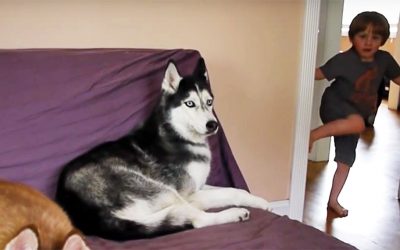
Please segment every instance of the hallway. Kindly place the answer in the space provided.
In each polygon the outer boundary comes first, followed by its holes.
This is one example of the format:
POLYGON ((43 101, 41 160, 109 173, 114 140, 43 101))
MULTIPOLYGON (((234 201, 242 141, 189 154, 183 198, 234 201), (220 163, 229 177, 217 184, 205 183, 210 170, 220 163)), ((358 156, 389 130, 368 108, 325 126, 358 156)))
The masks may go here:
POLYGON ((330 190, 332 178, 337 165, 332 159, 334 155, 334 146, 331 145, 330 162, 309 162, 307 170, 307 178, 304 214, 304 223, 319 229, 341 240, 351 244, 360 249, 366 250, 391 249, 400 249, 400 202, 397 198, 400 178, 400 112, 389 110, 385 101, 381 105, 373 128, 366 129, 358 143, 356 161, 351 170, 347 181, 339 198, 340 203, 350 211, 348 217, 342 218, 335 218, 331 212, 327 213, 326 205, 330 190))

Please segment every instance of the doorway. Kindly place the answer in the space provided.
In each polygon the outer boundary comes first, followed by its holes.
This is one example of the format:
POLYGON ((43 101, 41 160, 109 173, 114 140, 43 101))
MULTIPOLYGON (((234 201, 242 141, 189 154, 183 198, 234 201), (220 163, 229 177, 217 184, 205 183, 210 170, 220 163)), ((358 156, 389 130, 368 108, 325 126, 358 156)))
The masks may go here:
MULTIPOLYGON (((400 112, 393 109, 389 101, 384 100, 379 108, 374 128, 367 130, 362 136, 357 148, 357 159, 344 188, 341 197, 343 205, 350 209, 349 217, 337 219, 326 211, 326 204, 330 190, 333 174, 336 168, 336 163, 332 160, 333 155, 331 141, 321 142, 327 145, 314 145, 317 151, 309 155, 309 159, 319 159, 308 164, 306 191, 303 222, 321 230, 361 249, 397 249, 400 245, 400 240, 396 235, 400 231, 398 211, 400 204, 397 198, 399 185, 400 166, 400 156, 392 149, 400 147, 392 144, 399 141, 400 117, 400 112)), ((353 17, 360 12, 367 10, 377 11, 385 15, 391 25, 391 36, 383 48, 393 54, 400 64, 400 38, 396 39, 396 34, 400 33, 399 17, 400 13, 400 2, 391 0, 380 1, 378 7, 376 1, 356 0, 346 0, 344 1, 330 1, 321 4, 320 36, 318 46, 317 65, 321 65, 324 61, 340 51, 348 49, 351 45, 348 41, 346 25, 348 26, 353 17), (336 28, 338 22, 343 23, 339 32, 336 28), (342 15, 340 11, 340 2, 342 2, 342 15), (353 6, 352 12, 348 9, 353 6), (390 9, 390 13, 386 11, 390 9)), ((323 91, 328 84, 316 82, 315 86, 311 128, 316 127, 320 121, 318 113, 319 104, 323 91)), ((395 92, 391 89, 389 95, 395 92)), ((394 108, 398 108, 398 103, 394 108)))
MULTIPOLYGON (((378 3, 373 0, 336 0, 334 1, 321 1, 319 26, 319 30, 316 65, 318 66, 323 64, 331 57, 339 52, 349 49, 351 45, 347 36, 349 26, 353 18, 359 13, 363 11, 376 11, 381 13, 387 18, 390 25, 390 36, 387 42, 381 48, 400 58, 400 45, 396 45, 396 34, 399 32, 398 27, 400 11, 400 1, 392 0, 383 0, 378 3)), ((314 128, 322 124, 319 117, 319 111, 320 101, 324 90, 330 84, 326 81, 316 81, 314 85, 314 91, 311 122, 311 128, 314 128)), ((331 143, 329 137, 316 142, 311 153, 309 155, 308 159, 314 161, 327 161, 329 158, 330 147, 331 143)), ((389 99, 388 106, 392 109, 398 108, 400 102, 399 99, 400 88, 391 84, 392 91, 388 97, 389 99)))

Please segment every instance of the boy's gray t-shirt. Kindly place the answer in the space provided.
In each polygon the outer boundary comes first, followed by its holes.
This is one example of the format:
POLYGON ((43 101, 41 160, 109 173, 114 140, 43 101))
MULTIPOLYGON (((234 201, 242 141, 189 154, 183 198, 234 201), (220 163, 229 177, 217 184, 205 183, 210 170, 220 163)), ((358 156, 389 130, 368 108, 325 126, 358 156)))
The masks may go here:
POLYGON ((384 76, 389 79, 393 79, 400 76, 400 67, 393 57, 387 51, 378 50, 375 56, 374 61, 370 62, 362 62, 356 51, 352 48, 344 52, 337 54, 329 60, 320 68, 324 75, 329 81, 334 79, 333 83, 326 89, 322 98, 321 105, 329 105, 329 107, 321 108, 321 116, 322 120, 332 120, 345 117, 351 114, 356 113, 360 114, 365 118, 376 111, 377 95, 379 86, 382 81, 384 76), (324 110, 333 114, 322 114, 324 110), (333 116, 324 118, 324 115, 333 116))

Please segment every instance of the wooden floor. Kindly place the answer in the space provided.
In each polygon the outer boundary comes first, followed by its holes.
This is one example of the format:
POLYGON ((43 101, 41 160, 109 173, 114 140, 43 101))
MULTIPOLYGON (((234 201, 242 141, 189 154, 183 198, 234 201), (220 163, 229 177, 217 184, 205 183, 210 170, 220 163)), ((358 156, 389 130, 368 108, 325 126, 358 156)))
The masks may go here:
POLYGON ((346 183, 339 198, 339 202, 350 211, 348 217, 342 218, 336 218, 325 209, 330 190, 332 178, 337 164, 331 159, 334 155, 334 148, 331 144, 330 162, 309 162, 308 166, 305 205, 304 212, 304 222, 362 250, 400 249, 400 202, 397 197, 398 193, 400 174, 400 112, 389 110, 385 101, 380 107, 373 129, 368 129, 362 136, 358 144, 356 161, 351 170, 346 183))

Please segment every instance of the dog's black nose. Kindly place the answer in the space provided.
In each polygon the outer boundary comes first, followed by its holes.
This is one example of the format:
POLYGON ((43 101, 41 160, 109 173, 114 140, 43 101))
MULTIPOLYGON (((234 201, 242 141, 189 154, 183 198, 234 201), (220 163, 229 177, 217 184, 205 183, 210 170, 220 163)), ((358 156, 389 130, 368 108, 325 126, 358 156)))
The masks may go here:
POLYGON ((216 131, 218 127, 218 123, 215 121, 208 121, 206 124, 207 131, 210 132, 208 133, 216 131))

